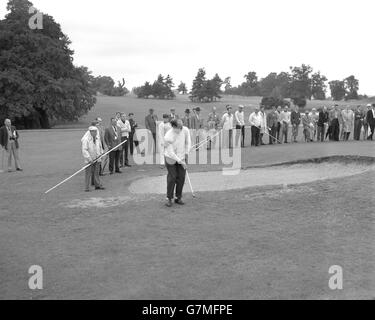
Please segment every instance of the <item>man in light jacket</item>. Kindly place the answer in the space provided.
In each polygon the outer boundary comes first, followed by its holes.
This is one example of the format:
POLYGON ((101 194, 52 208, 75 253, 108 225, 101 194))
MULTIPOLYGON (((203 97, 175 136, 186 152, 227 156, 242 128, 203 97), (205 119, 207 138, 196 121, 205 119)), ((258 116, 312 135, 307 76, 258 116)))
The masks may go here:
POLYGON ((102 142, 101 142, 98 128, 92 125, 87 132, 81 140, 82 144, 82 154, 86 165, 91 164, 85 171, 85 191, 88 192, 90 191, 90 182, 93 181, 95 186, 95 190, 104 190, 100 181, 99 173, 101 160, 96 161, 103 153, 102 142))

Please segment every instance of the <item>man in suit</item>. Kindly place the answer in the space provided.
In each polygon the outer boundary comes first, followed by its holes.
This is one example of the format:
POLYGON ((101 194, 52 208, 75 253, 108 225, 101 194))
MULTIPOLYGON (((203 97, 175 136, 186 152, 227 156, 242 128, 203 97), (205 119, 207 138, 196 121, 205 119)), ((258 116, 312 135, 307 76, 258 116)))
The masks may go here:
POLYGON ((329 115, 330 124, 331 128, 331 140, 335 141, 339 141, 340 135, 340 120, 341 114, 339 110, 338 109, 338 105, 335 105, 331 111, 329 115))
POLYGON ((195 135, 195 144, 197 145, 200 143, 201 131, 203 127, 203 119, 201 119, 201 115, 200 114, 201 110, 200 107, 195 107, 197 108, 193 108, 193 114, 191 117, 191 128, 193 131, 193 135, 195 135))
POLYGON ((145 123, 146 129, 150 131, 152 134, 152 135, 154 142, 154 153, 156 153, 156 147, 157 149, 156 143, 157 125, 158 118, 154 113, 154 109, 150 109, 149 111, 149 115, 145 118, 145 123))
POLYGON ((317 124, 317 141, 319 141, 324 142, 325 134, 325 130, 329 120, 329 116, 326 105, 319 111, 319 116, 317 124))
POLYGON ((138 146, 138 142, 136 139, 136 130, 138 127, 138 125, 134 118, 134 113, 129 113, 129 122, 131 127, 131 131, 129 135, 129 141, 130 153, 133 157, 134 151, 134 146, 136 147, 138 146))
POLYGON ((276 110, 276 106, 272 106, 272 111, 267 114, 267 123, 269 131, 269 144, 271 145, 276 143, 277 130, 278 126, 278 120, 279 116, 276 110))
POLYGON ((375 127, 375 104, 372 104, 372 108, 367 112, 367 122, 369 127, 371 131, 371 133, 372 134, 368 135, 367 140, 373 140, 373 138, 375 127))
MULTIPOLYGON (((121 144, 121 129, 117 126, 117 122, 116 118, 112 118, 110 127, 106 129, 105 134, 105 142, 110 150, 121 144)), ((113 174, 114 168, 116 173, 121 173, 120 168, 119 170, 120 149, 118 148, 110 152, 109 157, 109 170, 111 175, 113 174)))
POLYGON ((131 127, 130 123, 126 118, 126 114, 122 112, 120 118, 117 122, 117 126, 120 128, 121 132, 121 142, 125 142, 120 150, 120 166, 123 167, 132 167, 129 163, 128 157, 129 143, 129 135, 131 131, 131 127))
POLYGON ((15 127, 11 125, 11 119, 5 119, 4 126, 0 128, 0 144, 6 152, 8 157, 8 172, 12 172, 12 158, 14 158, 15 166, 17 171, 23 171, 19 163, 19 142, 18 144, 19 135, 15 127))
POLYGON ((299 111, 299 107, 297 106, 296 105, 291 114, 292 133, 292 138, 291 140, 295 143, 299 142, 297 140, 299 129, 299 128, 301 121, 301 115, 299 111))
POLYGON ((169 116, 170 121, 174 120, 178 120, 179 118, 180 117, 176 114, 176 110, 177 109, 173 108, 170 110, 171 112, 169 116))

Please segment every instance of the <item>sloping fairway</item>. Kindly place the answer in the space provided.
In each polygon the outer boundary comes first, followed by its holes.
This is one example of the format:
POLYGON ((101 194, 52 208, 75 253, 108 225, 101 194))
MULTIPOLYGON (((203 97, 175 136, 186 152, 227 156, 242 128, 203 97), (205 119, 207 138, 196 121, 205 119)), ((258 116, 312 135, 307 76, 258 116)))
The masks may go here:
MULTIPOLYGON (((372 170, 350 176, 286 186, 272 185, 213 192, 199 192, 194 200, 186 189, 186 206, 167 209, 164 205, 164 194, 133 195, 129 191, 129 186, 141 179, 166 174, 157 166, 133 166, 122 174, 104 178, 105 192, 83 193, 83 175, 79 176, 46 197, 43 192, 68 176, 82 165, 79 142, 83 131, 69 130, 53 130, 44 132, 21 132, 23 173, 1 173, 0 195, 0 298, 21 299, 100 299, 228 299, 271 298, 301 299, 375 298, 374 209, 375 174, 372 170), (44 272, 44 289, 35 293, 28 289, 28 268, 32 265, 42 265, 44 272), (328 286, 329 275, 328 270, 331 265, 341 265, 344 270, 344 291, 331 291, 328 286)), ((375 157, 374 143, 366 142, 343 142, 269 146, 243 149, 242 167, 260 166, 340 155, 375 157)), ((190 167, 191 174, 222 170, 219 166, 201 166, 190 167)))

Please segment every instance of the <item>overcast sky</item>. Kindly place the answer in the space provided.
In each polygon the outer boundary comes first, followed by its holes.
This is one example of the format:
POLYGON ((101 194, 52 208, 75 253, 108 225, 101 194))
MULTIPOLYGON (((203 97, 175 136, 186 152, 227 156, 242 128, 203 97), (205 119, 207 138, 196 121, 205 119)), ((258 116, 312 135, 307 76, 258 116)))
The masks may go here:
MULTIPOLYGON (((232 86, 243 81, 243 75, 249 71, 256 71, 260 78, 271 72, 288 71, 289 67, 306 63, 327 76, 329 80, 343 79, 353 73, 360 81, 360 93, 375 95, 374 75, 375 71, 374 33, 375 29, 374 0, 263 0, 259 1, 245 0, 179 0, 136 0, 132 1, 108 0, 31 0, 38 9, 53 16, 72 41, 72 47, 75 51, 74 64, 87 66, 96 75, 110 75, 116 80, 125 77, 128 89, 143 84, 146 80, 154 81, 159 73, 171 75, 177 85, 182 80, 190 87, 199 67, 205 67, 210 78, 217 72, 223 79, 227 76, 232 76, 232 86)), ((4 17, 7 0, 0 0, 0 16, 4 17)))

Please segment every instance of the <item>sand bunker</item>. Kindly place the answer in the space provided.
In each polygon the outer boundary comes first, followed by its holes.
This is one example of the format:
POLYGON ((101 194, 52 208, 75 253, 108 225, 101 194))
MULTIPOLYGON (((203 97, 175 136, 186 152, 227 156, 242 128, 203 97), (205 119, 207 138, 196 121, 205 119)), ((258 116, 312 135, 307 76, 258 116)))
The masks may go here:
MULTIPOLYGON (((221 191, 261 186, 271 186, 308 183, 321 180, 332 179, 351 176, 364 173, 364 172, 375 169, 375 165, 360 161, 325 161, 327 162, 312 161, 312 162, 273 166, 262 168, 253 168, 241 171, 240 175, 231 176, 225 175, 220 171, 190 173, 190 177, 195 191, 199 192, 212 191, 221 191)), ((165 194, 166 186, 166 175, 162 176, 141 179, 134 182, 129 186, 129 191, 134 194, 165 194)))

